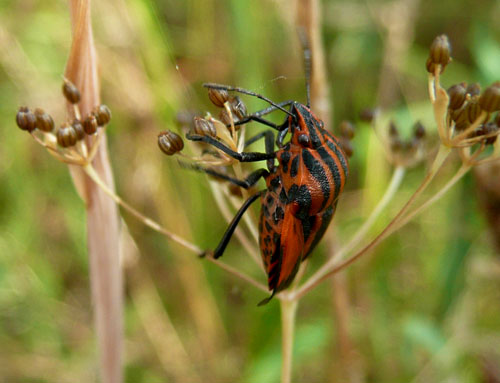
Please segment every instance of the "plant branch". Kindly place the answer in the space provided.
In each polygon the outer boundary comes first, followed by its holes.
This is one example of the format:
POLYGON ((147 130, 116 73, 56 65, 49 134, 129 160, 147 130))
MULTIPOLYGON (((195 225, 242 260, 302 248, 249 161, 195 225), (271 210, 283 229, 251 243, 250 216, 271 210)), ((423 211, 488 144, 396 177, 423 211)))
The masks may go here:
POLYGON ((282 332, 282 354, 281 377, 281 383, 291 383, 292 374, 293 346, 295 323, 298 300, 294 299, 288 299, 287 297, 283 297, 280 301, 282 332))

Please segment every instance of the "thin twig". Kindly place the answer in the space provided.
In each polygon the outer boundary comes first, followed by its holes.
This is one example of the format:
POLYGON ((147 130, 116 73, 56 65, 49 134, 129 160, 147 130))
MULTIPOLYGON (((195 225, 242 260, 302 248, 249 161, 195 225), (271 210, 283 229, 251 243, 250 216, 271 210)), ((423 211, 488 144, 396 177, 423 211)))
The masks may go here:
POLYGON ((297 299, 292 300, 288 299, 281 299, 280 302, 281 315, 282 331, 282 354, 281 377, 281 383, 291 383, 292 373, 292 359, 295 322, 298 303, 297 299))
POLYGON ((300 299, 304 295, 328 277, 348 266, 367 253, 379 243, 384 238, 386 233, 390 230, 393 225, 397 223, 410 207, 415 200, 426 188, 432 180, 447 158, 450 152, 449 148, 442 145, 429 171, 421 184, 403 207, 379 235, 357 253, 348 259, 336 265, 329 266, 329 269, 323 268, 319 270, 304 283, 301 288, 296 291, 296 299, 300 299))

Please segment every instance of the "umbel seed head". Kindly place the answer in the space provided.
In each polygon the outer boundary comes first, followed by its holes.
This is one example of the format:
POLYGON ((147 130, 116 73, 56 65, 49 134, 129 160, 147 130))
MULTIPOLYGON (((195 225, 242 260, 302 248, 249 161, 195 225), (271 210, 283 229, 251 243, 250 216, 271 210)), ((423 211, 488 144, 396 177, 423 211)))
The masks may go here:
POLYGON ((32 113, 28 107, 20 107, 18 112, 16 116, 16 122, 19 128, 26 131, 31 132, 36 129, 36 116, 32 113))
POLYGON ((76 119, 75 119, 72 124, 73 129, 74 128, 76 135, 78 141, 82 140, 85 136, 85 132, 83 128, 83 126, 80 120, 76 119))
POLYGON ((93 113, 96 118, 99 127, 100 126, 101 127, 108 124, 110 122, 111 116, 111 112, 109 108, 105 105, 101 104, 94 109, 93 113))
POLYGON ((79 102, 81 98, 80 93, 76 86, 68 80, 66 79, 65 78, 62 89, 64 97, 70 102, 70 103, 75 104, 79 102))
POLYGON ((355 133, 355 130, 353 124, 348 121, 342 121, 340 125, 340 134, 344 137, 350 140, 354 137, 355 133))
POLYGON ((453 110, 456 110, 462 107, 463 103, 464 103, 466 98, 467 92, 465 85, 467 85, 464 83, 459 83, 461 84, 456 84, 450 87, 447 92, 448 92, 449 98, 449 103, 448 107, 453 110))
POLYGON ((57 141, 60 146, 64 148, 70 147, 75 145, 77 141, 77 135, 75 130, 72 125, 67 124, 63 124, 59 129, 57 133, 57 141))
POLYGON ((193 132, 198 135, 205 136, 216 137, 217 132, 212 122, 211 122, 206 119, 199 117, 194 117, 193 122, 194 120, 193 132))
POLYGON ((247 110, 246 106, 243 102, 240 97, 236 96, 232 98, 231 103, 231 110, 237 118, 241 120, 242 119, 246 116, 247 112, 247 110))
POLYGON ((54 122, 51 116, 42 109, 38 108, 36 108, 34 113, 36 118, 36 127, 40 130, 46 132, 51 132, 54 128, 54 122))
POLYGON ((159 132, 158 139, 158 145, 161 151, 167 155, 172 155, 182 150, 184 145, 182 138, 177 134, 169 130, 159 132))
POLYGON ((224 107, 225 102, 229 100, 229 95, 227 91, 227 90, 220 89, 208 88, 208 95, 211 102, 216 106, 221 108, 224 107))
POLYGON ((472 83, 468 85, 466 90, 467 94, 468 94, 472 97, 480 94, 481 90, 481 87, 479 83, 472 83))
POLYGON ((425 136, 426 135, 425 128, 421 122, 419 121, 417 121, 414 126, 414 137, 417 139, 423 139, 425 136))
POLYGON ((447 36, 443 34, 444 35, 437 36, 432 43, 430 48, 429 57, 432 63, 436 64, 440 64, 444 68, 450 61, 451 47, 447 36))
POLYGON ((479 104, 482 110, 491 113, 500 110, 500 82, 496 82, 484 90, 479 99, 479 104))
POLYGON ((87 135, 91 135, 95 133, 96 133, 98 126, 97 120, 95 116, 93 114, 89 114, 83 121, 83 127, 84 131, 87 135))

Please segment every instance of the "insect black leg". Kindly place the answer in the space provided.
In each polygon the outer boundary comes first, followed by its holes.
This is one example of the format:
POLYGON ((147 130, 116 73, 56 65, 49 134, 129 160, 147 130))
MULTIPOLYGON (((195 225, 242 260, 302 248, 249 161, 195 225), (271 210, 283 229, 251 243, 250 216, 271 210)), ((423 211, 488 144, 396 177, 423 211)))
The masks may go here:
MULTIPOLYGON (((275 124, 266 120, 260 118, 261 117, 279 109, 275 106, 271 106, 264 109, 253 113, 236 122, 235 121, 235 125, 241 125, 249 122, 250 121, 255 121, 269 126, 279 131, 279 127, 275 124)), ((295 101, 290 100, 275 104, 282 108, 290 105, 295 101)))
POLYGON ((213 257, 216 259, 222 255, 228 244, 230 239, 234 232, 239 222, 243 215, 249 207, 254 201, 258 199, 263 192, 262 191, 255 194, 248 198, 239 210, 229 225, 220 242, 216 248, 213 253, 213 257))
MULTIPOLYGON (((245 142, 245 147, 249 146, 263 137, 265 137, 265 149, 266 153, 274 153, 274 135, 272 131, 271 130, 267 130, 265 131, 260 133, 249 139, 245 142)), ((272 159, 268 159, 267 162, 267 166, 270 172, 274 169, 274 158, 272 159)))
POLYGON ((219 149, 228 155, 237 160, 241 162, 253 162, 257 161, 275 159, 275 153, 244 152, 240 153, 233 150, 225 145, 220 141, 209 136, 204 136, 193 134, 186 134, 186 138, 192 141, 199 141, 207 143, 219 149))
POLYGON ((265 169, 259 169, 251 173, 243 180, 238 179, 212 169, 203 167, 195 164, 190 164, 180 161, 178 162, 182 167, 201 172, 208 174, 212 176, 229 182, 242 188, 247 189, 256 184, 259 179, 267 175, 268 171, 265 169))
POLYGON ((256 97, 267 102, 271 105, 280 110, 293 117, 293 114, 278 104, 274 103, 273 101, 268 98, 264 96, 248 90, 242 88, 219 84, 211 83, 206 83, 202 85, 207 88, 222 90, 233 91, 252 96, 256 97))

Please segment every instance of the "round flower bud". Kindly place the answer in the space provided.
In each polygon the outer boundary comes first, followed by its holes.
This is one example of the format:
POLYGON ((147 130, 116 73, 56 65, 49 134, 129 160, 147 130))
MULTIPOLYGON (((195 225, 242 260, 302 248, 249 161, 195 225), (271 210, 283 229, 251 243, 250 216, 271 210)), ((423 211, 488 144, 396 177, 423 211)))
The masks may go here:
POLYGON ((241 99, 237 96, 236 96, 234 97, 233 97, 230 104, 231 104, 231 110, 236 117, 241 120, 245 117, 247 113, 247 109, 245 105, 241 99))
POLYGON ((208 95, 211 102, 216 106, 221 108, 224 107, 224 103, 229 100, 229 95, 227 91, 228 90, 220 89, 208 88, 208 95))
POLYGON ((75 145, 77 141, 77 135, 75 130, 72 125, 67 124, 63 124, 59 129, 57 132, 57 141, 60 146, 64 148, 70 147, 75 145))
POLYGON ((484 90, 479 99, 479 104, 482 110, 491 113, 500 110, 500 82, 496 82, 484 90))
POLYGON ((456 110, 462 107, 462 106, 465 101, 467 92, 466 90, 465 83, 460 83, 462 84, 456 84, 450 87, 447 92, 448 92, 449 98, 449 103, 448 107, 453 110, 456 110))
POLYGON ((479 104, 476 96, 475 98, 469 101, 465 108, 465 110, 467 117, 469 123, 472 123, 479 117, 481 112, 481 108, 479 104))
POLYGON ((51 132, 54 128, 54 122, 51 116, 43 110, 39 108, 37 108, 34 113, 36 118, 36 127, 40 130, 46 132, 51 132))
POLYGON ((392 121, 390 121, 389 126, 389 135, 391 139, 399 137, 399 133, 397 128, 394 122, 392 121))
POLYGON ((339 139, 340 145, 343 151, 346 155, 348 158, 352 157, 353 153, 353 148, 351 143, 350 140, 345 137, 340 137, 339 139))
POLYGON ((375 110, 371 108, 364 108, 360 113, 359 117, 362 121, 370 123, 372 122, 375 116, 375 110))
POLYGON ((347 121, 342 121, 340 125, 340 135, 350 140, 351 139, 353 138, 355 134, 355 130, 353 125, 351 122, 347 121))
POLYGON ((480 94, 481 90, 481 87, 479 83, 472 83, 468 85, 466 89, 467 94, 468 94, 472 97, 480 94))
POLYGON ((425 129, 425 128, 421 123, 420 121, 417 121, 414 126, 414 137, 419 140, 424 138, 426 134, 425 129))
POLYGON ((161 151, 167 155, 172 155, 182 150, 184 145, 182 138, 177 134, 171 131, 167 130, 159 133, 158 138, 158 145, 161 151))
POLYGON ((84 131, 87 135, 91 135, 95 133, 96 133, 98 126, 97 120, 95 116, 93 114, 89 114, 83 121, 83 127, 84 131))
POLYGON ((78 141, 82 140, 85 136, 85 132, 83 127, 81 121, 77 119, 75 119, 72 124, 73 129, 74 128, 76 135, 78 141))
POLYGON ((64 97, 70 102, 70 103, 75 104, 79 102, 81 98, 80 93, 76 86, 68 80, 65 79, 62 88, 64 97))
POLYGON ((436 37, 431 45, 429 53, 429 57, 430 61, 434 64, 440 64, 443 68, 449 63, 450 59, 451 47, 447 35, 441 35, 436 37))
POLYGON ((109 123, 109 122, 111 118, 111 112, 109 108, 105 105, 101 104, 94 109, 93 113, 95 116, 99 127, 100 126, 101 127, 109 123))
POLYGON ((199 117, 194 117, 193 122, 194 120, 193 132, 198 135, 216 137, 217 133, 213 123, 203 118, 199 117))
POLYGON ((16 116, 16 122, 19 128, 26 131, 31 132, 36 129, 36 116, 30 111, 28 107, 20 107, 18 112, 16 116))

